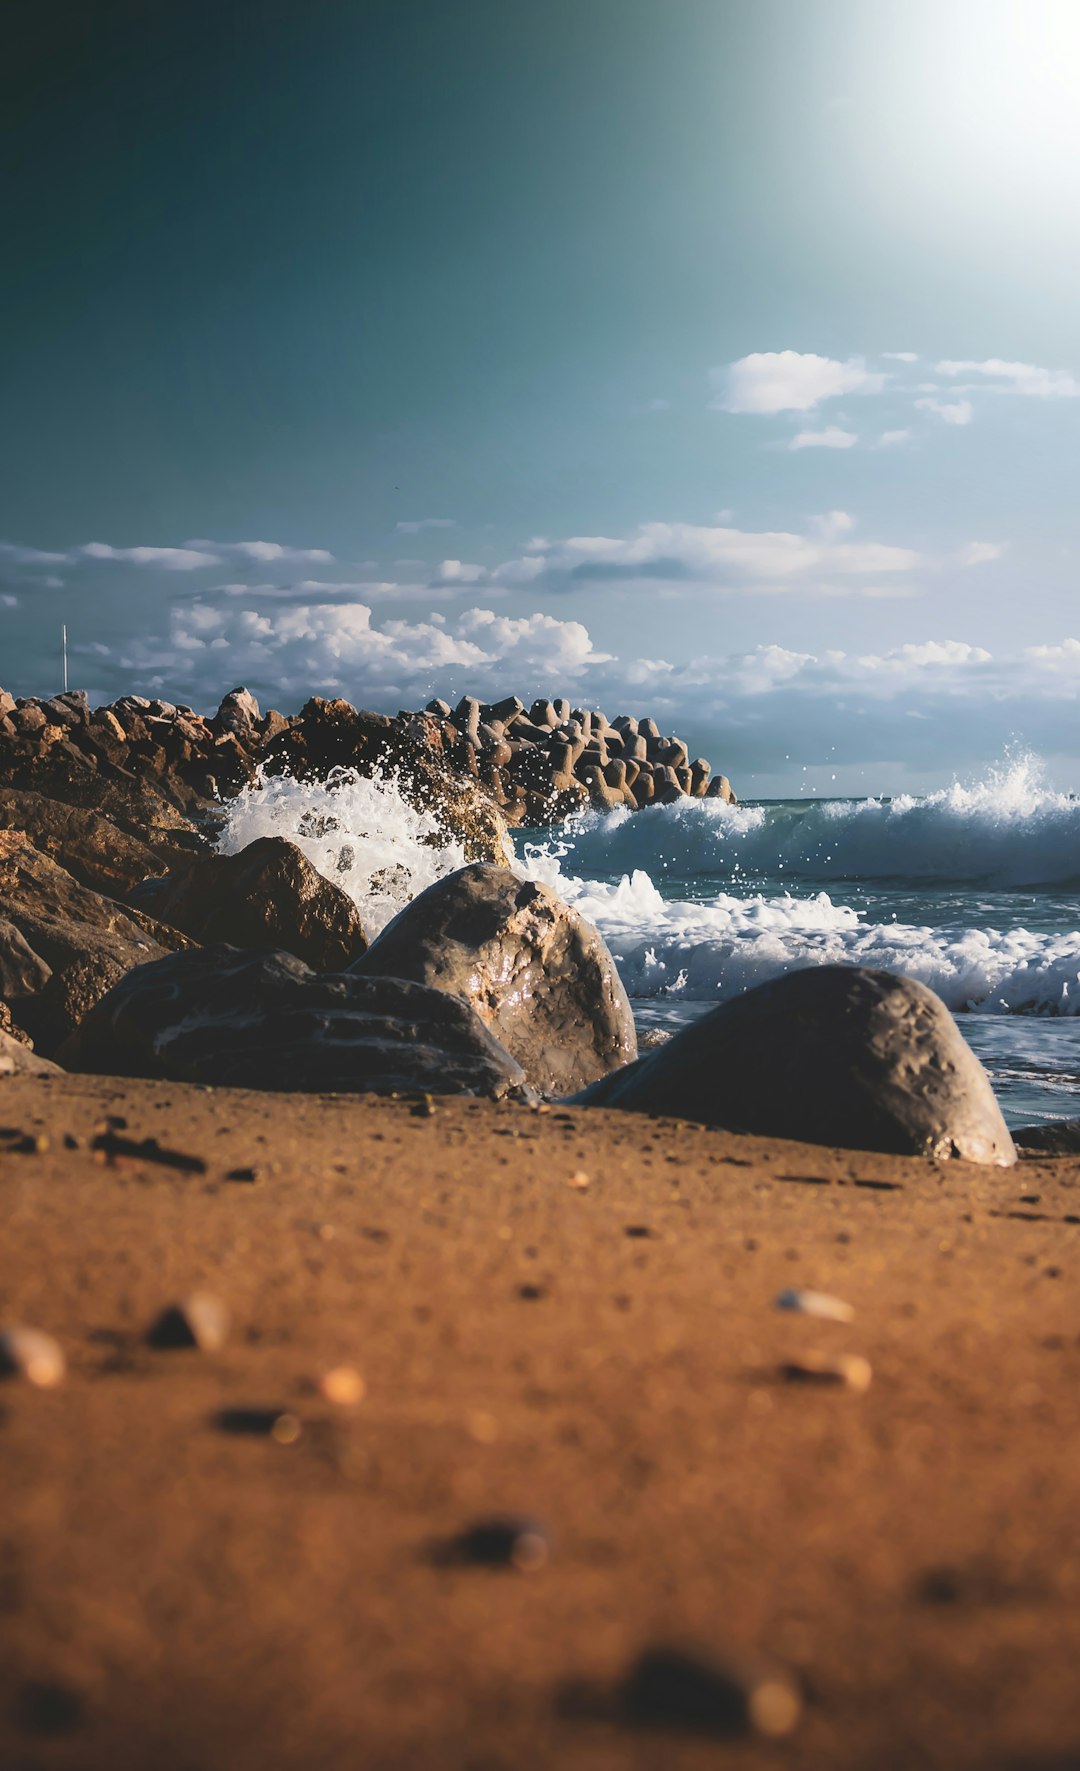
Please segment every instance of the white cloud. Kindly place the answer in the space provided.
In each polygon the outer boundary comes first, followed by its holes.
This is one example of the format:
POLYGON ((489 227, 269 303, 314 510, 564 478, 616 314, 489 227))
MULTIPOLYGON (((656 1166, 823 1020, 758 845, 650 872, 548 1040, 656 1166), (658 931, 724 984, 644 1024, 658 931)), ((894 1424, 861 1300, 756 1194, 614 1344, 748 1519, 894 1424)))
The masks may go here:
POLYGON ((965 567, 971 567, 995 561, 1004 554, 1004 544, 987 542, 972 541, 960 550, 958 556, 958 563, 965 567))
POLYGON ((398 521, 395 526, 397 533, 415 534, 428 530, 446 529, 457 526, 455 519, 432 517, 408 521, 398 521))
POLYGON ((1047 399, 1080 397, 1080 381, 1069 371, 1049 369, 1035 365, 992 358, 981 361, 963 360, 944 360, 936 365, 937 373, 951 377, 979 375, 1023 396, 1047 399))
POLYGON ((916 408, 933 412, 949 425, 958 426, 965 426, 970 423, 973 413, 973 408, 970 401, 962 399, 954 402, 944 402, 932 397, 924 397, 915 401, 916 408))
POLYGON ((18 564, 56 564, 67 563, 69 556, 65 553, 44 551, 5 542, 0 544, 0 558, 9 559, 18 564))
POLYGON ((840 534, 850 532, 855 526, 855 519, 847 512, 840 510, 835 510, 821 514, 811 517, 811 525, 824 540, 833 540, 840 534))
POLYGON ((909 364, 919 361, 917 353, 909 351, 887 351, 882 353, 884 358, 909 364))
POLYGON ((481 566, 454 559, 446 559, 441 562, 438 571, 438 578, 445 583, 474 584, 486 578, 486 570, 481 566))
POLYGON ((0 608, 9 609, 13 609, 19 606, 19 600, 15 595, 6 594, 0 594, 0 608))
POLYGON ((277 561, 323 563, 332 563, 335 556, 323 549, 299 549, 268 541, 247 541, 232 543, 224 543, 203 539, 188 541, 185 545, 188 549, 213 551, 215 555, 238 555, 266 565, 277 561))
POLYGON ((219 564, 221 560, 218 554, 187 547, 182 548, 141 546, 126 548, 116 548, 100 542, 92 542, 75 550, 87 558, 98 561, 118 561, 140 566, 151 566, 173 571, 188 571, 219 564))
POLYGON ((902 428, 883 431, 878 440, 877 447, 884 448, 902 445, 910 438, 911 433, 909 429, 902 428))
POLYGON ((858 441, 857 434, 836 426, 830 426, 820 431, 801 431, 786 445, 790 451, 798 451, 808 448, 847 449, 854 446, 858 441))
POLYGON ((642 525, 628 537, 580 536, 549 544, 545 553, 503 562, 491 575, 494 582, 560 591, 592 584, 614 584, 646 581, 724 590, 792 588, 819 592, 822 580, 839 577, 907 573, 929 563, 914 550, 874 542, 840 543, 834 538, 847 513, 831 513, 835 529, 829 539, 783 531, 748 531, 730 527, 657 522, 642 525))
POLYGON ((866 394, 880 392, 886 381, 885 374, 868 370, 863 359, 856 357, 843 362, 814 354, 789 351, 754 353, 710 374, 717 393, 711 404, 716 408, 734 413, 774 414, 785 411, 809 411, 823 401, 852 393, 866 394))

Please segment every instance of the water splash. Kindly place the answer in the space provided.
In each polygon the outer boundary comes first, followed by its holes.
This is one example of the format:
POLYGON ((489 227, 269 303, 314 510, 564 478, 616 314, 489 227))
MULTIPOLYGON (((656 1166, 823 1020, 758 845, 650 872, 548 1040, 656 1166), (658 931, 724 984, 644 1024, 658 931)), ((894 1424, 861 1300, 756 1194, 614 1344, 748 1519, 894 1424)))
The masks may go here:
POLYGON ((399 910, 428 885, 465 864, 464 848, 446 832, 435 813, 418 810, 402 794, 395 771, 362 776, 352 769, 337 768, 321 782, 301 782, 289 776, 263 775, 230 802, 219 846, 223 853, 235 854, 260 837, 281 836, 297 845, 321 874, 346 890, 358 907, 367 935, 378 934, 399 910))

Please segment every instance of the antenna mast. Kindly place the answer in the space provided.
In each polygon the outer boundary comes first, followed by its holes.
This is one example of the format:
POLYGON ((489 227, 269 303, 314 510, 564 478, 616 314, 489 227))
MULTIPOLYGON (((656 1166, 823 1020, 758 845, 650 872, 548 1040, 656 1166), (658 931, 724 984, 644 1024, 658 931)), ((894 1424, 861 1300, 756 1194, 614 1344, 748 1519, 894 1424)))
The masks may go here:
POLYGON ((63 690, 65 694, 68 692, 68 662, 67 639, 67 626, 63 623, 62 628, 63 683, 63 690))

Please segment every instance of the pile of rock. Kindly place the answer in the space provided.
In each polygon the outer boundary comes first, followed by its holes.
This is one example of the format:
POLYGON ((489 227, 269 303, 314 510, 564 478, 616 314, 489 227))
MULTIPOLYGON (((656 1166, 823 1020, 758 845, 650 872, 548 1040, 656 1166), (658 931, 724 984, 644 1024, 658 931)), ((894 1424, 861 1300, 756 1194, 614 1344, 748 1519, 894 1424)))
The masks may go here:
POLYGON ((528 711, 515 695, 491 704, 466 696, 452 709, 446 701, 432 700, 425 711, 435 722, 458 767, 481 780, 512 824, 539 825, 561 819, 586 804, 604 810, 670 803, 684 797, 717 798, 729 804, 738 803, 726 775, 713 776, 711 765, 705 758, 690 759, 686 744, 680 738, 663 736, 655 720, 621 715, 611 722, 602 711, 573 708, 566 699, 534 701, 528 711))
POLYGON ((440 811, 472 859, 505 859, 508 854, 500 823, 539 826, 557 822, 583 807, 636 809, 690 797, 736 802, 729 781, 702 758, 691 759, 682 739, 663 736, 655 721, 574 708, 564 699, 524 704, 515 696, 491 704, 466 696, 455 707, 436 699, 422 712, 401 711, 394 717, 358 710, 345 700, 314 697, 293 718, 272 710, 264 715, 246 688, 228 694, 211 719, 168 701, 132 695, 92 710, 81 690, 46 698, 15 698, 0 689, 0 784, 107 813, 136 811, 139 829, 163 824, 161 805, 189 815, 210 808, 252 782, 259 767, 310 776, 341 766, 367 773, 382 765, 397 769, 404 790, 420 805, 440 811))

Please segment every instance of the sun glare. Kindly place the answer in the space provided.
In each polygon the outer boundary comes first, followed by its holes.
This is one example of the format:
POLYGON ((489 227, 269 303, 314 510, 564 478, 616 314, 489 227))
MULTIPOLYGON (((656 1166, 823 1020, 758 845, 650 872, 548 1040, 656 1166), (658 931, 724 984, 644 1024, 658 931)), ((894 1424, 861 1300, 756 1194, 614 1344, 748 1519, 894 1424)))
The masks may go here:
POLYGON ((968 0, 958 8, 942 12, 948 40, 939 63, 939 90, 957 147, 982 156, 1008 158, 1021 170, 1037 160, 1044 171, 1075 172, 1080 142, 1080 0, 968 0))

